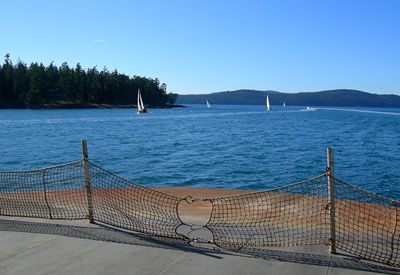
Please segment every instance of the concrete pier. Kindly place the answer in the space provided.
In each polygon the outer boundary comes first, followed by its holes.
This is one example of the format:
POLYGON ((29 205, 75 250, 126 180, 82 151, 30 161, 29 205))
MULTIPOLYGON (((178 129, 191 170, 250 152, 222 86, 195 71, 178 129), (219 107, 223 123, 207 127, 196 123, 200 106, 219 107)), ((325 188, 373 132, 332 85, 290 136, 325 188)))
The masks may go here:
POLYGON ((304 246, 280 248, 249 248, 238 251, 223 250, 209 244, 187 244, 172 240, 151 238, 145 235, 121 230, 97 223, 91 224, 86 220, 51 220, 31 218, 24 218, 0 216, 0 274, 165 274, 321 274, 400 274, 400 269, 382 265, 361 259, 344 253, 338 250, 336 254, 329 254, 329 247, 322 245, 304 246))

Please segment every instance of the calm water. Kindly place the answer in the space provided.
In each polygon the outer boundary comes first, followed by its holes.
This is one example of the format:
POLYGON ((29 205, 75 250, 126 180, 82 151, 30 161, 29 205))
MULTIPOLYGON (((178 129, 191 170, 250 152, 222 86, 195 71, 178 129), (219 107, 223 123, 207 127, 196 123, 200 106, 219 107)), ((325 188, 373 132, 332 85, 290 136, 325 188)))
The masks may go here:
POLYGON ((303 107, 286 107, 274 106, 272 111, 266 112, 264 106, 234 106, 216 105, 209 109, 202 105, 190 105, 189 107, 164 110, 152 110, 146 114, 137 115, 135 110, 125 109, 77 110, 0 110, 0 171, 32 170, 66 163, 81 159, 81 139, 87 139, 90 160, 101 167, 120 176, 146 186, 186 186, 232 188, 262 190, 294 183, 322 174, 326 166, 326 148, 333 147, 335 159, 335 177, 365 190, 398 200, 400 199, 400 109, 317 108, 308 110, 303 107))

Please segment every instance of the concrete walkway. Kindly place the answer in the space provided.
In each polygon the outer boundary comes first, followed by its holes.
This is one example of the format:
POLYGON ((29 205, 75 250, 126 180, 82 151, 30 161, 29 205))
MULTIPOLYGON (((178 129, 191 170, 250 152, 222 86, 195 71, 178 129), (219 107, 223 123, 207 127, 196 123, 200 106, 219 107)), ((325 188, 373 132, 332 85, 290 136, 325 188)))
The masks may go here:
POLYGON ((123 231, 100 224, 89 224, 87 220, 67 221, 8 217, 0 216, 0 274, 144 274, 374 274, 400 274, 400 269, 381 265, 339 252, 333 256, 329 254, 327 246, 304 246, 284 248, 250 249, 244 249, 239 252, 217 249, 208 244, 180 244, 170 240, 150 238, 144 235, 123 231))

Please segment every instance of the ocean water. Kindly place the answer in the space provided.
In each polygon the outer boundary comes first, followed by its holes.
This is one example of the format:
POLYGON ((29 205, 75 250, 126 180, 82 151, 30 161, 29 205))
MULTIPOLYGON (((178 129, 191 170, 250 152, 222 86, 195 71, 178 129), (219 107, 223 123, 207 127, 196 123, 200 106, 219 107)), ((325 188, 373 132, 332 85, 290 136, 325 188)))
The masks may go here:
POLYGON ((296 106, 274 106, 272 111, 266 112, 264 106, 242 106, 214 105, 212 109, 207 109, 205 105, 188 105, 188 108, 160 109, 151 109, 149 113, 137 115, 133 109, 34 110, 0 110, 0 171, 14 171, 40 169, 82 159, 81 139, 87 139, 89 160, 106 170, 145 186, 186 186, 265 190, 302 181, 324 173, 326 166, 326 148, 334 148, 335 177, 361 189, 400 201, 400 109, 376 108, 307 108, 296 106))

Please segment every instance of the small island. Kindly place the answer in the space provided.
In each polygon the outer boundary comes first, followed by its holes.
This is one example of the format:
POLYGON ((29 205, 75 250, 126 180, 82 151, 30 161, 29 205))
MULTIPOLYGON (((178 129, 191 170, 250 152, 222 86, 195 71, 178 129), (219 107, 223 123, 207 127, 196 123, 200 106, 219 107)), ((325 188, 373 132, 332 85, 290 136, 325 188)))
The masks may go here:
POLYGON ((10 54, 6 54, 3 66, 0 64, 0 108, 38 108, 42 109, 77 108, 132 108, 136 107, 137 90, 140 88, 143 99, 147 108, 173 108, 178 95, 173 93, 167 93, 167 85, 160 82, 158 78, 143 77, 135 75, 131 77, 120 73, 116 69, 111 72, 105 67, 100 71, 95 67, 84 70, 79 63, 74 67, 70 67, 65 61, 59 68, 51 62, 47 67, 41 63, 32 63, 28 66, 19 59, 15 65, 10 58, 10 54))

